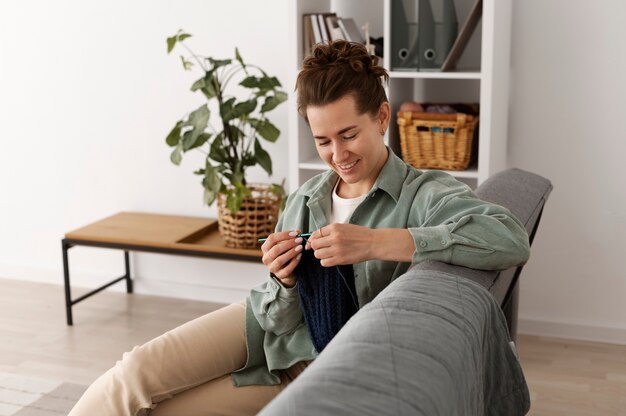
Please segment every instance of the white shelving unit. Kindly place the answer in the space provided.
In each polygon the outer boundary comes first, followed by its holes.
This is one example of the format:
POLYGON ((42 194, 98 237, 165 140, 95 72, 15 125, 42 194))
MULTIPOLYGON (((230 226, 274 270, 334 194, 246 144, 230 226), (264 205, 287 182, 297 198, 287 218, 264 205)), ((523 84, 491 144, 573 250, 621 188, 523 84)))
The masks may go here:
MULTIPOLYGON (((388 95, 394 117, 386 138, 387 143, 397 154, 401 155, 395 115, 401 103, 410 100, 421 102, 480 102, 480 114, 477 163, 464 171, 448 171, 454 176, 474 187, 494 173, 506 168, 509 80, 510 36, 512 0, 483 0, 483 11, 481 20, 458 64, 458 70, 450 72, 418 72, 390 71, 388 95)), ((295 0, 290 2, 290 74, 289 85, 294 86, 302 60, 302 14, 309 13, 336 12, 339 17, 353 17, 359 26, 369 21, 371 37, 384 37, 384 54, 383 65, 389 71, 390 65, 390 32, 391 0, 295 0)), ((289 185, 291 192, 311 177, 329 168, 318 157, 310 130, 303 119, 299 115, 294 101, 289 109, 289 185)), ((465 20, 475 0, 455 0, 459 29, 465 20)))

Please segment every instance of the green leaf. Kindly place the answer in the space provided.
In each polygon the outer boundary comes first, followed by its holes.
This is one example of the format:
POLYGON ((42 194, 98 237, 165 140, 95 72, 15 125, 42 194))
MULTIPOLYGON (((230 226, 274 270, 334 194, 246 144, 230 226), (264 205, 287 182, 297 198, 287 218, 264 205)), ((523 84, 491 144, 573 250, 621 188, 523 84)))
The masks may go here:
POLYGON ((238 212, 241 208, 241 206, 245 197, 250 196, 251 192, 246 186, 239 182, 237 182, 227 191, 227 207, 234 213, 238 212))
POLYGON ((180 56, 183 66, 183 67, 185 70, 189 70, 192 68, 193 64, 193 62, 186 60, 182 55, 180 56))
POLYGON ((227 123, 229 121, 234 118, 234 114, 233 105, 235 101, 235 98, 233 97, 222 103, 220 107, 220 114, 223 121, 223 122, 227 123))
POLYGON ((210 115, 210 111, 207 105, 203 104, 191 113, 190 114, 185 125, 203 129, 207 126, 210 115))
POLYGON ((168 37, 167 40, 167 53, 169 54, 173 49, 176 44, 177 40, 177 36, 175 35, 171 37, 168 37))
POLYGON ((269 79, 270 84, 271 82, 272 87, 279 87, 282 85, 276 77, 268 77, 269 79))
POLYGON ((229 192, 227 198, 227 208, 231 210, 234 213, 238 212, 241 208, 242 202, 241 198, 238 198, 238 194, 235 192, 229 192))
POLYGON ((287 94, 283 92, 276 92, 274 96, 270 96, 266 97, 265 101, 262 107, 261 108, 261 112, 264 113, 273 109, 283 102, 287 100, 287 94))
POLYGON ((241 194, 237 192, 237 188, 229 190, 229 191, 227 195, 227 200, 226 204, 228 209, 229 209, 234 213, 238 212, 240 210, 242 203, 242 199, 240 196, 241 194))
POLYGON ((170 159, 175 165, 179 166, 182 160, 182 148, 179 144, 170 155, 170 159))
POLYGON ((275 96, 281 103, 286 101, 288 98, 288 94, 283 91, 277 90, 279 91, 275 91, 275 96))
POLYGON ((244 115, 248 115, 254 111, 257 105, 257 101, 256 99, 252 99, 247 101, 241 102, 235 105, 234 110, 234 114, 233 118, 238 118, 244 115))
POLYGON ((207 71, 204 78, 205 82, 205 86, 201 89, 207 99, 210 99, 217 96, 216 81, 214 77, 214 71, 207 71))
POLYGON ((272 163, 270 155, 263 149, 258 139, 255 138, 254 149, 255 147, 255 156, 258 164, 271 176, 272 174, 272 163))
POLYGON ((247 167, 256 165, 257 163, 253 153, 245 151, 242 157, 242 162, 244 167, 247 167))
POLYGON ((232 125, 229 125, 228 128, 230 132, 230 140, 234 142, 235 143, 239 143, 239 140, 245 137, 245 133, 240 129, 236 126, 232 125))
POLYGON ((283 184, 277 184, 275 183, 271 184, 270 188, 270 192, 274 193, 282 197, 284 197, 286 193, 284 187, 284 182, 283 180, 283 184))
POLYGON ((206 84, 206 82, 205 77, 202 77, 194 82, 191 87, 191 91, 195 92, 196 91, 199 89, 205 88, 206 84))
POLYGON ((262 94, 261 95, 273 90, 277 87, 281 86, 280 82, 278 81, 276 77, 270 77, 266 76, 260 77, 253 76, 249 76, 240 82, 240 85, 246 88, 258 88, 262 94))
POLYGON ((268 96, 265 101, 261 108, 261 112, 264 113, 273 109, 279 105, 281 101, 277 100, 274 96, 268 96))
POLYGON ((222 183, 217 172, 213 166, 207 160, 205 168, 205 175, 202 182, 205 190, 204 195, 204 201, 206 205, 212 205, 216 198, 218 193, 222 187, 222 183))
POLYGON ((180 141, 180 136, 181 128, 183 124, 183 120, 179 120, 176 124, 174 128, 170 131, 166 138, 166 143, 171 147, 178 145, 180 141))
POLYGON ((197 139, 205 130, 207 128, 210 112, 207 105, 204 104, 190 114, 187 121, 184 125, 193 127, 183 135, 183 149, 186 151, 194 147, 197 139))
POLYGON ((172 36, 167 38, 167 52, 168 54, 172 51, 175 46, 177 42, 181 42, 188 38, 192 36, 192 35, 185 33, 180 29, 179 30, 174 36, 172 36))
POLYGON ((222 132, 216 136, 211 145, 209 154, 209 158, 219 163, 227 163, 229 160, 229 156, 226 150, 223 145, 223 140, 224 136, 222 132))
POLYGON ((197 138, 194 144, 188 149, 186 150, 190 150, 201 146, 205 144, 212 136, 211 134, 204 132, 203 131, 197 138))
POLYGON ((259 85, 259 80, 257 77, 253 76, 248 76, 238 84, 246 88, 257 88, 259 85))
POLYGON ((213 69, 214 70, 219 67, 224 66, 231 64, 232 60, 230 59, 221 60, 217 60, 213 58, 210 57, 206 59, 210 60, 209 61, 213 66, 212 70, 213 69))
POLYGON ((235 55, 236 59, 241 65, 245 70, 246 66, 245 63, 244 63, 242 58, 237 47, 235 49, 235 55))
POLYGON ((256 129, 259 134, 265 139, 271 142, 275 142, 278 138, 280 134, 280 130, 273 125, 269 120, 257 120, 257 122, 253 125, 256 129))
POLYGON ((242 168, 243 168, 243 163, 241 160, 237 160, 236 163, 234 171, 230 182, 236 185, 238 184, 243 186, 244 180, 244 176, 242 168))
POLYGON ((259 79, 259 88, 263 90, 271 90, 280 85, 279 81, 274 77, 269 77, 265 76, 259 79))

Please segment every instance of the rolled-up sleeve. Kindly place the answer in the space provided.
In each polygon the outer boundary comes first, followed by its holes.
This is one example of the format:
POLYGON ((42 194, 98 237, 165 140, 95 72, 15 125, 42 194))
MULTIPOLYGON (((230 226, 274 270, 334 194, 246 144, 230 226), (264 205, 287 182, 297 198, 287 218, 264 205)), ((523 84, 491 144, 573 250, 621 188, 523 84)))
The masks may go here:
POLYGON ((303 319, 303 317, 300 307, 297 285, 291 288, 285 288, 275 277, 271 276, 266 282, 256 287, 251 290, 250 299, 252 309, 256 318, 260 325, 265 331, 280 335, 287 333, 296 328, 303 319))
POLYGON ((521 223, 504 207, 478 199, 467 186, 459 182, 442 180, 431 184, 428 197, 418 199, 416 204, 422 204, 412 208, 417 212, 423 213, 420 218, 421 226, 408 228, 416 245, 412 260, 414 263, 429 259, 478 269, 499 270, 525 263, 529 259, 530 251, 527 232, 521 223))

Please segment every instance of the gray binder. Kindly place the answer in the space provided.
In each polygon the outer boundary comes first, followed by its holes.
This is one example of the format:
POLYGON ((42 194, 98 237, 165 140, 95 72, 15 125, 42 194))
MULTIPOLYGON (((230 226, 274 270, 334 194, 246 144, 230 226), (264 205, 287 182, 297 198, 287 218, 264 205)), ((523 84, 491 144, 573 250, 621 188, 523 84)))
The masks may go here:
POLYGON ((391 0, 391 69, 397 71, 439 71, 457 36, 458 28, 456 13, 453 0, 391 0))

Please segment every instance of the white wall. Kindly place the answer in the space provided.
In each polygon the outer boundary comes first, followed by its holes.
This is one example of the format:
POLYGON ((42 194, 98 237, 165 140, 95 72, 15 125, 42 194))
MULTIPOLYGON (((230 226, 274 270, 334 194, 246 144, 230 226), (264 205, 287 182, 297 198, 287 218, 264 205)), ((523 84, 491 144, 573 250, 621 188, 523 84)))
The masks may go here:
POLYGON ((541 174, 551 179, 554 185, 533 249, 532 257, 523 274, 521 286, 520 328, 523 332, 602 340, 626 343, 626 272, 623 261, 626 256, 626 163, 626 127, 624 122, 626 106, 626 57, 624 53, 626 36, 626 3, 621 0, 606 0, 594 2, 573 2, 566 0, 519 0, 514 2, 512 42, 511 107, 509 147, 510 164, 541 174))
MULTIPOLYGON (((245 58, 287 81, 288 0, 211 2, 203 1, 60 1, 26 0, 19 2, 0 2, 0 35, 3 41, 0 69, 0 233, 0 277, 62 283, 60 240, 64 232, 123 209, 214 217, 215 210, 202 207, 199 182, 192 173, 198 161, 184 160, 182 168, 171 165, 164 137, 178 117, 199 104, 200 99, 187 92, 193 76, 181 70, 178 57, 165 54, 165 38, 181 27, 195 35, 190 42, 198 52, 227 57, 237 44, 245 58)), ((623 1, 573 2, 566 0, 516 0, 513 12, 509 164, 542 174, 555 184, 530 259, 523 275, 520 312, 520 331, 626 342, 626 274, 620 262, 626 255, 626 195, 624 157, 626 153, 626 128, 623 123, 626 92, 624 48, 626 5, 623 1)), ((138 291, 227 302, 244 296, 249 287, 266 276, 261 265, 135 253, 133 259, 138 291)), ((121 253, 75 247, 70 253, 75 283, 93 286, 122 271, 121 253)), ((276 181, 287 175, 287 133, 270 149, 275 161, 276 181)), ((276 124, 286 133, 287 106, 274 111, 276 124)))
MULTIPOLYGON (((283 56, 287 46, 287 0, 209 2, 200 0, 166 1, 29 0, 0 3, 0 36, 3 40, 0 68, 0 229, 0 277, 62 283, 61 238, 65 232, 113 213, 128 210, 215 217, 217 211, 203 206, 199 177, 191 173, 201 166, 199 156, 189 158, 178 168, 169 161, 170 149, 163 140, 177 119, 201 104, 202 98, 188 90, 199 74, 184 72, 177 54, 166 55, 166 38, 182 28, 195 36, 187 41, 198 53, 218 57, 231 57, 237 45, 243 57, 286 82, 287 74, 283 56)), ((266 277, 262 265, 142 254, 133 254, 137 291, 230 302, 245 296, 250 286, 266 277)), ((76 247, 70 251, 73 281, 78 285, 94 286, 123 273, 122 253, 76 247)), ((277 143, 266 147, 275 160, 275 182, 287 177, 287 104, 272 112, 273 120, 284 133, 277 143)), ((257 170, 252 179, 267 181, 267 177, 257 170)), ((294 88, 284 85, 289 93, 294 88)))

